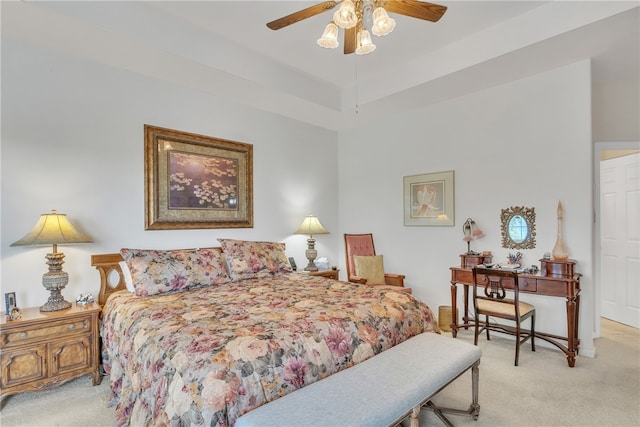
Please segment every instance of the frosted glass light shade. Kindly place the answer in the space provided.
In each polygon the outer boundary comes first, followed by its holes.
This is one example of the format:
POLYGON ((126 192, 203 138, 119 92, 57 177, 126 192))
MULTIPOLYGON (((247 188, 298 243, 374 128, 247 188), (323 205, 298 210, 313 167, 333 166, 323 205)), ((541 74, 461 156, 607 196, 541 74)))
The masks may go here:
POLYGON ((371 39, 370 34, 368 30, 364 29, 357 33, 357 47, 355 51, 356 55, 364 55, 373 52, 376 48, 371 39))
POLYGON ((385 9, 379 7, 374 10, 372 15, 373 21, 372 31, 374 35, 378 36, 382 36, 387 35, 392 32, 396 24, 395 20, 389 17, 385 9))
POLYGON ((352 0, 344 0, 337 11, 333 14, 333 20, 335 24, 344 29, 348 29, 353 27, 358 23, 358 18, 355 10, 355 6, 352 0))
POLYGON ((338 35, 338 26, 332 22, 326 26, 321 38, 316 41, 318 45, 324 48, 330 48, 332 49, 338 47, 339 44, 337 39, 338 35))

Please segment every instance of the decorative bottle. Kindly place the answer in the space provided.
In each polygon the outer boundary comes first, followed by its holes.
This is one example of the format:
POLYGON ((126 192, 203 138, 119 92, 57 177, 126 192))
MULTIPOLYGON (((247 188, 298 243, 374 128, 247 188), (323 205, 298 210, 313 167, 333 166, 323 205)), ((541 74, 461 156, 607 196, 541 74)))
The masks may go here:
POLYGON ((557 211, 558 228, 557 233, 557 239, 554 247, 551 254, 553 259, 558 260, 563 260, 568 259, 569 253, 564 243, 562 236, 563 209, 562 203, 559 200, 557 211))

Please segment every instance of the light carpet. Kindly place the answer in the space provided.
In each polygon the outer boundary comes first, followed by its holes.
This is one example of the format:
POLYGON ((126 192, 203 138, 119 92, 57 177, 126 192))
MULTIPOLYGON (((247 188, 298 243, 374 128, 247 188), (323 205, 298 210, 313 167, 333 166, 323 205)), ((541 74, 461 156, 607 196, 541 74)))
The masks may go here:
MULTIPOLYGON (((481 408, 477 422, 468 417, 453 415, 447 416, 455 425, 461 427, 507 426, 511 427, 526 426, 596 426, 627 427, 640 426, 640 330, 603 320, 602 325, 602 337, 596 340, 596 358, 578 357, 575 368, 569 368, 563 354, 556 349, 537 346, 536 352, 531 352, 528 342, 523 346, 518 367, 513 366, 514 346, 512 339, 494 333, 490 342, 481 337, 479 345, 483 353, 480 368, 479 401, 481 408)), ((114 426, 113 410, 107 406, 110 392, 107 377, 99 386, 91 387, 91 376, 85 376, 51 390, 3 397, 0 420, 1 426, 36 426, 40 427, 59 426, 114 426)), ((469 372, 460 377, 434 398, 436 405, 467 409, 471 400, 471 377, 469 372)), ((422 410, 420 417, 420 426, 443 426, 442 422, 430 411, 422 410)), ((473 343, 472 330, 458 332, 458 338, 473 343)))

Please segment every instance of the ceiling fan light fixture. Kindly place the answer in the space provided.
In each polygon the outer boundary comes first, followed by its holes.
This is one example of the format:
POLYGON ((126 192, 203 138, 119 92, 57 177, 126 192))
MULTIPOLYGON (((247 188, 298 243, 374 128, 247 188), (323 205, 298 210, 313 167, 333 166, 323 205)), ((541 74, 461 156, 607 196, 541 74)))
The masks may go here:
POLYGON ((321 38, 317 40, 317 44, 322 47, 332 49, 338 47, 339 43, 337 39, 339 30, 337 25, 331 21, 325 28, 321 38))
POLYGON ((356 45, 357 47, 355 51, 356 55, 364 55, 373 52, 376 48, 375 44, 373 44, 369 31, 365 29, 361 29, 357 34, 357 41, 356 45))
POLYGON ((358 21, 358 17, 356 13, 355 6, 352 0, 344 0, 341 4, 338 10, 334 13, 333 18, 334 23, 340 27, 344 29, 348 29, 354 27, 358 21))
POLYGON ((376 47, 372 42, 370 32, 377 36, 382 36, 390 34, 396 26, 396 20, 389 17, 388 12, 433 22, 438 22, 447 10, 446 6, 430 3, 424 0, 336 0, 334 1, 324 1, 279 18, 267 23, 267 27, 272 30, 278 30, 301 21, 331 10, 333 22, 326 26, 321 37, 317 40, 317 44, 324 48, 336 48, 340 44, 338 40, 340 28, 344 29, 344 55, 355 53, 361 56, 374 51, 376 47))
POLYGON ((383 7, 377 7, 372 14, 373 23, 372 28, 372 33, 377 36, 384 36, 390 34, 394 29, 396 24, 395 20, 389 17, 386 11, 383 7))

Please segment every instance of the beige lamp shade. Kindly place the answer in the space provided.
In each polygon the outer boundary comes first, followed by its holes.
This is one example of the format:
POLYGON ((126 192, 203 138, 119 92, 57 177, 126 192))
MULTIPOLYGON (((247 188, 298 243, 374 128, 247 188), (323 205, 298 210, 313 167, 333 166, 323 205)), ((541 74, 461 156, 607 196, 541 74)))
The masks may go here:
POLYGON ((329 232, 325 229, 316 216, 310 215, 306 216, 302 223, 295 232, 295 234, 306 234, 310 235, 319 234, 328 234, 329 232))
POLYGON ((90 237, 80 232, 70 223, 65 214, 59 214, 54 210, 49 214, 42 214, 37 223, 30 232, 20 239, 9 246, 15 246, 59 244, 78 243, 91 243, 92 241, 90 237))

